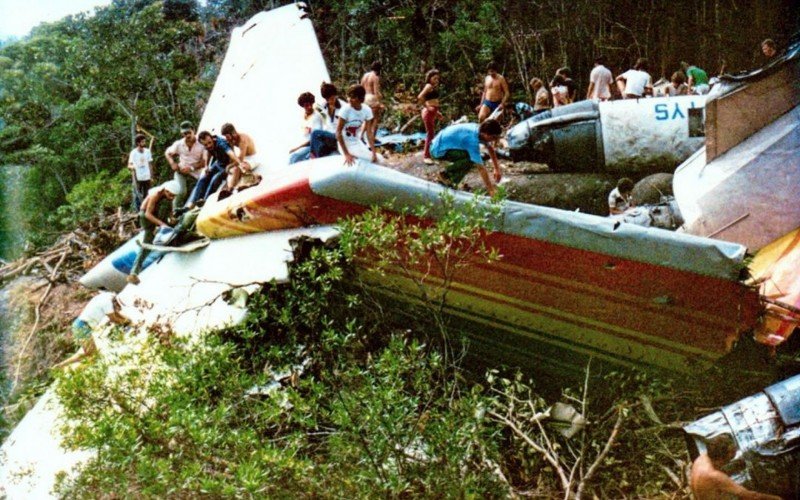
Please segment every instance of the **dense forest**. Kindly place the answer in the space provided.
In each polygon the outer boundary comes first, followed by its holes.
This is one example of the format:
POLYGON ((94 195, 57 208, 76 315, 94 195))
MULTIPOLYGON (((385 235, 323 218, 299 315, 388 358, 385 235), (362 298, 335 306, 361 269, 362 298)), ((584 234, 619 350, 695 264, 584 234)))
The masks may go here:
MULTIPOLYGON (((203 7, 194 0, 114 0, 110 6, 98 8, 93 15, 81 14, 35 28, 28 37, 0 48, 0 165, 21 165, 22 175, 2 168, 0 231, 26 235, 33 245, 42 244, 91 213, 120 205, 129 191, 124 162, 138 128, 155 135, 154 155, 160 176, 167 175, 161 150, 177 137, 177 125, 182 119, 199 120, 225 51, 230 30, 257 12, 290 2, 258 0, 209 0, 203 7)), ((485 65, 493 59, 499 63, 517 99, 527 99, 525 82, 535 75, 547 80, 559 66, 570 66, 582 92, 595 56, 605 54, 614 73, 626 69, 638 57, 648 57, 654 78, 671 74, 683 59, 714 73, 752 68, 760 63, 759 41, 769 36, 783 45, 798 28, 800 8, 793 0, 739 2, 732 0, 651 1, 479 0, 345 0, 341 1, 309 1, 317 33, 334 81, 342 86, 356 80, 373 60, 383 61, 385 88, 416 91, 424 71, 435 66, 443 72, 445 114, 456 117, 468 112, 478 99, 478 88, 485 65)))

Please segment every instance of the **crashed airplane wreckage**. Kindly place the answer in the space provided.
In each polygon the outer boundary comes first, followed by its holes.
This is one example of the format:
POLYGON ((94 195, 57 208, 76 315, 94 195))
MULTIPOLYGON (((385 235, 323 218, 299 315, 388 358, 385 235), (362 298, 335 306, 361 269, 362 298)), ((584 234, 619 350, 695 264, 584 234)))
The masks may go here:
POLYGON ((536 115, 512 127, 506 136, 512 158, 516 160, 529 160, 547 164, 555 172, 605 172, 629 175, 642 175, 673 170, 704 144, 703 113, 706 95, 682 96, 632 99, 598 102, 587 100, 554 108, 536 115))
MULTIPOLYGON (((755 328, 761 308, 758 293, 741 281, 745 252, 744 246, 630 225, 594 216, 506 201, 486 238, 488 244, 504 256, 498 264, 477 263, 456 277, 447 310, 473 338, 471 345, 511 364, 580 372, 589 356, 625 365, 648 366, 683 372, 703 369, 725 354, 738 337, 755 328)), ((360 160, 355 167, 344 167, 341 157, 327 157, 287 166, 287 152, 297 140, 283 120, 264 120, 262 109, 271 109, 275 116, 296 116, 295 97, 329 79, 311 23, 298 8, 289 6, 257 16, 235 33, 199 129, 213 130, 228 120, 254 137, 259 151, 259 172, 266 181, 219 201, 212 195, 197 217, 197 229, 213 241, 197 255, 214 251, 214 247, 236 235, 237 249, 232 255, 261 252, 259 233, 334 225, 338 219, 391 203, 395 209, 426 203, 437 205, 444 187, 360 160), (279 82, 269 77, 275 58, 302 58, 306 63, 279 82)), ((85 275, 81 282, 90 287, 119 288, 131 258, 122 249, 85 275)), ((146 304, 158 302, 144 293, 153 281, 168 289, 167 277, 181 275, 181 260, 201 257, 188 254, 155 261, 141 274, 142 286, 125 288, 127 294, 139 289, 146 304)), ((409 285, 399 273, 382 277, 368 276, 376 288, 398 298, 409 300, 409 285)), ((455 193, 456 204, 469 202, 471 195, 455 193)), ((238 266, 237 258, 224 265, 238 266)))
POLYGON ((724 76, 709 94, 706 109, 706 145, 677 169, 673 181, 673 189, 684 220, 682 232, 746 245, 755 256, 749 266, 753 284, 758 285, 767 308, 756 338, 764 344, 777 345, 784 343, 800 323, 800 203, 797 195, 800 184, 800 40, 797 36, 787 51, 764 68, 737 76, 724 76))
MULTIPOLYGON (((590 356, 625 365, 648 366, 683 372, 700 371, 728 352, 735 340, 757 328, 763 308, 757 290, 743 282, 746 250, 741 244, 635 226, 595 216, 506 201, 488 229, 486 245, 497 248, 504 258, 493 264, 477 262, 456 278, 446 309, 474 337, 471 345, 500 357, 504 363, 580 372, 590 356)), ((255 138, 261 184, 219 201, 211 196, 198 216, 197 227, 212 242, 193 253, 169 252, 151 257, 138 286, 125 286, 124 278, 131 266, 137 243, 129 242, 88 272, 81 281, 86 287, 116 290, 123 314, 143 327, 156 325, 190 337, 243 320, 247 311, 244 295, 270 282, 286 282, 293 240, 304 237, 328 242, 336 237, 335 223, 339 218, 363 212, 373 205, 400 207, 422 203, 440 203, 443 187, 366 162, 344 168, 341 156, 316 159, 289 167, 287 151, 298 141, 284 120, 265 119, 265 109, 275 116, 296 116, 296 96, 330 80, 312 25, 300 3, 258 14, 235 32, 199 129, 214 131, 228 121, 255 138), (274 68, 289 65, 294 69, 279 80, 272 77, 274 68)), ((68 452, 60 447, 56 422, 61 412, 51 389, 5 441, 0 456, 0 481, 9 497, 27 498, 49 496, 57 474, 85 460, 92 451, 68 452)), ((393 297, 407 300, 409 285, 399 273, 368 277, 376 288, 393 297)), ((470 195, 454 192, 456 204, 470 202, 470 195)), ((100 332, 99 352, 129 346, 104 346, 100 332)))

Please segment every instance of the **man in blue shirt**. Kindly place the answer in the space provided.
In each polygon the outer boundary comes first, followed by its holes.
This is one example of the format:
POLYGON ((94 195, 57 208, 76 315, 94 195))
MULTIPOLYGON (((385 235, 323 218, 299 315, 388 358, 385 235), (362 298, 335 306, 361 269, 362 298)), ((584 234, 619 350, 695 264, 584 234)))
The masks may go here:
POLYGON ((493 196, 496 190, 490 179, 480 154, 480 142, 484 143, 488 151, 493 165, 495 182, 499 182, 502 176, 494 146, 495 142, 499 139, 502 133, 502 127, 496 120, 490 119, 480 124, 470 123, 452 125, 440 131, 434 139, 431 146, 431 154, 434 159, 440 159, 450 162, 443 171, 438 174, 438 181, 445 185, 455 187, 459 184, 470 170, 477 167, 489 194, 493 196))
POLYGON ((228 165, 232 163, 238 168, 241 164, 230 144, 222 137, 216 136, 207 131, 203 131, 198 136, 199 142, 206 148, 209 158, 209 165, 199 179, 186 204, 185 209, 191 209, 197 204, 199 200, 205 200, 215 192, 226 178, 228 165))

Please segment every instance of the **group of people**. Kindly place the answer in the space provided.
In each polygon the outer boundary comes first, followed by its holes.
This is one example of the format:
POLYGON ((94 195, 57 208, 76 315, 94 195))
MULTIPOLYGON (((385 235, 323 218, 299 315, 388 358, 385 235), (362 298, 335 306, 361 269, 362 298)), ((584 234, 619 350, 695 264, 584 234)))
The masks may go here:
MULTIPOLYGON (((221 137, 205 130, 197 134, 192 123, 185 121, 180 124, 181 137, 165 150, 164 155, 173 173, 173 179, 152 188, 152 181, 155 177, 151 150, 152 138, 149 147, 145 147, 146 137, 140 134, 135 139, 136 146, 129 155, 128 167, 131 171, 134 193, 134 202, 144 234, 142 242, 151 245, 159 228, 170 227, 185 212, 203 203, 205 199, 220 190, 220 198, 228 197, 234 190, 258 183, 260 178, 251 172, 257 166, 253 158, 256 152, 255 143, 250 135, 237 131, 233 124, 227 123, 221 127, 221 137), (168 216, 164 216, 164 206, 170 209, 168 216), (190 192, 189 187, 194 184, 190 192)), ((130 283, 139 283, 138 275, 149 252, 143 247, 138 254, 128 277, 130 283)))
MULTIPOLYGON (((252 185, 261 180, 253 174, 255 145, 251 136, 238 132, 231 123, 223 124, 220 137, 204 130, 197 136, 191 123, 183 122, 180 127, 182 136, 165 151, 165 156, 174 174, 173 180, 152 189, 154 175, 152 155, 145 135, 136 135, 136 146, 129 156, 128 167, 132 172, 135 204, 145 231, 145 242, 151 242, 157 229, 168 224, 155 214, 161 200, 170 200, 173 218, 198 205, 218 190, 220 199, 231 194, 245 175, 251 178, 244 185, 252 185), (190 183, 196 184, 186 200, 190 183)), ((476 108, 477 122, 453 124, 436 133, 436 121, 444 119, 441 110, 441 73, 436 69, 429 70, 417 98, 426 134, 422 160, 431 166, 441 159, 448 164, 437 173, 436 181, 448 186, 456 187, 471 170, 477 168, 488 193, 493 195, 502 175, 495 148, 503 130, 497 119, 507 106, 511 96, 509 84, 493 61, 487 67, 479 102, 476 108), (493 168, 491 178, 482 158, 481 145, 485 147, 493 168)), ((319 89, 324 103, 316 104, 313 92, 303 92, 296 101, 303 110, 300 120, 303 141, 289 150, 289 164, 340 153, 345 165, 353 165, 357 158, 378 164, 382 160, 375 147, 377 127, 385 108, 381 91, 381 62, 375 61, 357 84, 346 89, 346 103, 340 99, 337 86, 324 81, 319 89)), ((599 101, 639 98, 655 94, 646 58, 639 58, 632 68, 614 77, 603 56, 598 56, 589 77, 586 98, 599 101)), ((541 78, 533 78, 529 83, 534 102, 528 107, 533 115, 577 100, 578 89, 567 66, 558 69, 548 86, 541 78)), ((683 62, 660 93, 666 96, 708 93, 709 75, 696 65, 683 62)), ((609 197, 610 214, 621 213, 631 205, 632 181, 622 178, 609 197)), ((760 45, 766 58, 776 57, 778 47, 769 38, 760 45)), ((129 278, 135 283, 144 257, 140 255, 129 278)))

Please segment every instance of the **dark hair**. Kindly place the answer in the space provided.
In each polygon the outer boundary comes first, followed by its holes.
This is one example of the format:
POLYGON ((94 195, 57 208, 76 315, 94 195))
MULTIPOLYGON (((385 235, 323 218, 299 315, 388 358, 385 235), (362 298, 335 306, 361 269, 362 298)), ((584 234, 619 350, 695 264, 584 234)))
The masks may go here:
POLYGON ((564 76, 560 74, 556 74, 552 80, 551 79, 550 86, 551 88, 556 86, 563 85, 566 83, 564 76))
POLYGON ((331 83, 323 82, 320 87, 320 94, 324 99, 328 99, 330 97, 338 95, 338 90, 335 85, 331 83))
POLYGON ((636 70, 647 71, 648 61, 646 58, 638 58, 634 66, 635 71, 636 70))
POLYGON ((374 61, 371 65, 371 70, 375 72, 376 74, 380 74, 382 69, 382 63, 379 61, 374 61))
POLYGON ((687 62, 683 61, 680 62, 680 67, 683 72, 685 73, 689 70, 688 69, 690 66, 687 62))
POLYGON ((706 442, 706 447, 708 456, 713 462, 728 461, 736 454, 736 446, 730 434, 725 433, 713 437, 706 442))
POLYGON ((305 92, 301 94, 300 95, 297 100, 298 105, 302 107, 306 105, 307 104, 314 104, 315 102, 315 98, 313 94, 309 92, 305 92))
POLYGON ((488 63, 486 68, 487 72, 492 70, 496 72, 500 70, 499 69, 498 64, 494 61, 492 61, 488 63))
POLYGON ((682 84, 686 82, 686 77, 683 71, 677 71, 672 74, 670 81, 672 82, 676 82, 680 84, 682 84))
POLYGON ((502 128, 500 124, 497 120, 489 119, 480 124, 479 129, 479 133, 488 135, 493 136, 500 136, 502 133, 502 128))
POLYGON ((134 143, 138 145, 141 142, 146 140, 146 136, 142 134, 138 134, 135 136, 134 143))
POLYGON ((193 126, 192 122, 188 121, 185 121, 181 122, 179 126, 181 130, 184 130, 189 129, 194 130, 194 126, 193 126))
POLYGON ((571 73, 571 69, 568 67, 562 67, 557 70, 557 74, 561 74, 562 75, 566 78, 570 77, 571 73))
POLYGON ((213 135, 208 131, 204 130, 199 133, 198 138, 201 141, 205 139, 207 137, 213 137, 213 135))
POLYGON ((237 133, 235 128, 233 124, 229 123, 226 123, 222 125, 220 132, 223 135, 230 135, 235 134, 237 133))
POLYGON ((630 192, 633 190, 634 184, 632 180, 626 177, 619 179, 617 185, 617 189, 622 193, 630 192))
POLYGON ((435 76, 440 74, 439 70, 434 68, 434 69, 429 70, 426 74, 425 79, 426 83, 430 83, 431 79, 435 76))
POLYGON ((360 101, 364 101, 366 95, 366 91, 363 86, 358 84, 354 84, 349 87, 347 91, 347 96, 350 98, 356 98, 360 100, 360 101))
POLYGON ((604 65, 605 63, 605 59, 604 55, 598 55, 594 60, 595 63, 598 64, 604 65))
POLYGON ((761 45, 762 47, 766 45, 767 46, 773 49, 777 50, 777 46, 774 40, 768 38, 763 41, 762 41, 761 45))

